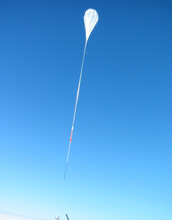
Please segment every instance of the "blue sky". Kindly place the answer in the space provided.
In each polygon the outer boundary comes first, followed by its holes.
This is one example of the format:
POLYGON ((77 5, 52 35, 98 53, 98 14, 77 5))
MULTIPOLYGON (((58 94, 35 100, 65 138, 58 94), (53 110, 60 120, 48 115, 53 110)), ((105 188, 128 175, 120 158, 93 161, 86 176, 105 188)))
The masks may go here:
POLYGON ((172 3, 167 1, 56 1, 0 1, 0 26, 1 30, 0 39, 0 210, 23 215, 53 219, 55 215, 60 215, 63 220, 67 212, 72 219, 79 220, 93 219, 98 220, 108 219, 125 220, 172 220, 172 214, 172 133, 172 40, 172 3), (82 80, 66 182, 62 183, 69 140, 78 82, 85 40, 85 33, 83 20, 84 12, 89 8, 95 8, 99 14, 99 21, 92 33, 88 42, 82 80))

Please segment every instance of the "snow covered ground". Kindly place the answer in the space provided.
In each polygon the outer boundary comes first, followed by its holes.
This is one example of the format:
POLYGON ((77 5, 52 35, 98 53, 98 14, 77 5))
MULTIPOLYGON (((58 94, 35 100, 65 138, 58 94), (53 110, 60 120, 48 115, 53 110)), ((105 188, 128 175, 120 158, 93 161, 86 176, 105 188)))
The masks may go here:
MULTIPOLYGON (((1 213, 0 214, 0 220, 32 220, 35 218, 24 217, 11 214, 1 213)), ((36 220, 36 218, 34 219, 36 220)))

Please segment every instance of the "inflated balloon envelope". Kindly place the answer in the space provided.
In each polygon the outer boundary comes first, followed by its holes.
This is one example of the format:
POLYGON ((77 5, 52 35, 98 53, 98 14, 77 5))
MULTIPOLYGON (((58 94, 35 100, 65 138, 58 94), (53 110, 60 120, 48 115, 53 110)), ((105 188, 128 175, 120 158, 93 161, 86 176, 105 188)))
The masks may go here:
POLYGON ((85 54, 87 43, 88 40, 90 35, 98 21, 99 18, 98 15, 97 11, 93 9, 89 9, 85 12, 84 19, 85 28, 86 38, 84 50, 82 62, 81 68, 79 81, 77 93, 76 98, 75 107, 74 111, 72 127, 71 132, 69 143, 68 151, 67 156, 65 170, 64 177, 63 181, 65 181, 66 174, 67 168, 69 157, 71 145, 73 132, 75 120, 75 118, 77 106, 79 96, 81 80, 82 76, 83 65, 84 63, 85 54))
POLYGON ((97 11, 93 9, 89 9, 85 12, 84 19, 85 28, 86 36, 86 41, 88 41, 88 39, 92 31, 97 23, 99 18, 98 15, 97 11))

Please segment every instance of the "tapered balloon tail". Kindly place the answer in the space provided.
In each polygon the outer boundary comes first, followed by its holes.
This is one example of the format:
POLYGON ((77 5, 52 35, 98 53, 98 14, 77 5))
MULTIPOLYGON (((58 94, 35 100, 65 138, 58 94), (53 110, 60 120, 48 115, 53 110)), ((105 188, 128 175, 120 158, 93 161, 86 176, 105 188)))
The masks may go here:
POLYGON ((67 169, 68 163, 66 163, 65 168, 64 176, 63 180, 63 184, 65 182, 67 169))
POLYGON ((70 153, 72 138, 74 126, 75 120, 76 112, 78 101, 80 89, 80 87, 82 76, 84 62, 86 49, 87 44, 87 40, 85 43, 85 44, 83 56, 81 68, 79 81, 78 86, 76 98, 74 113, 73 118, 71 133, 70 138, 68 150, 66 162, 64 177, 63 182, 65 182, 66 175, 67 171, 67 167, 70 153))

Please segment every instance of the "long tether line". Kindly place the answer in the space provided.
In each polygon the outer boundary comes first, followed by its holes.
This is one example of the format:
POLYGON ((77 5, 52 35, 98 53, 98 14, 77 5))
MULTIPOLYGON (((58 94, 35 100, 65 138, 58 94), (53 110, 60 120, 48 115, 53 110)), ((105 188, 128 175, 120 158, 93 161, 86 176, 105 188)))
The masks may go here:
POLYGON ((81 81, 83 69, 84 62, 86 49, 87 44, 87 40, 86 39, 85 44, 83 56, 81 68, 79 81, 78 86, 76 98, 75 107, 74 112, 72 125, 70 138, 68 150, 66 162, 64 176, 63 182, 65 181, 67 169, 69 157, 71 146, 73 132, 75 120, 77 105, 79 96, 80 88, 81 81))

